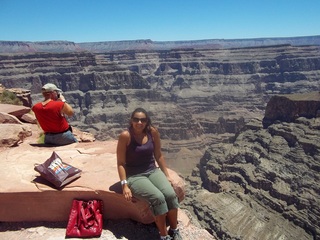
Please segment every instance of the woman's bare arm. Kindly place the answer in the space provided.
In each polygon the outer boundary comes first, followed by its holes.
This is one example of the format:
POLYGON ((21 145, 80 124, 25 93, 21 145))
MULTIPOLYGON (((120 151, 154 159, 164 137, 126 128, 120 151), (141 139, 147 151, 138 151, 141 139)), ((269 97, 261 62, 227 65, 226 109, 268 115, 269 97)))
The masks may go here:
MULTIPOLYGON (((128 131, 123 131, 119 136, 117 147, 117 167, 120 180, 121 181, 126 180, 127 177, 126 174, 125 166, 126 162, 126 149, 130 140, 130 135, 128 131)), ((129 188, 127 184, 123 184, 122 186, 123 194, 127 201, 131 200, 132 196, 131 190, 129 188)))

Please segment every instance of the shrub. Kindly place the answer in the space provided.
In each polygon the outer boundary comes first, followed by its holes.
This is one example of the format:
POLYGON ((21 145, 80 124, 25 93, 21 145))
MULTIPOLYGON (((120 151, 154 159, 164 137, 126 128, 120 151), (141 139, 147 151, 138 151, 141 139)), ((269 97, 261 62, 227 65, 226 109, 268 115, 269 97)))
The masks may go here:
POLYGON ((16 105, 22 105, 22 103, 18 97, 14 93, 7 90, 4 90, 0 95, 0 103, 16 105))
POLYGON ((40 135, 37 141, 38 144, 44 144, 44 140, 45 134, 44 133, 40 133, 40 135))

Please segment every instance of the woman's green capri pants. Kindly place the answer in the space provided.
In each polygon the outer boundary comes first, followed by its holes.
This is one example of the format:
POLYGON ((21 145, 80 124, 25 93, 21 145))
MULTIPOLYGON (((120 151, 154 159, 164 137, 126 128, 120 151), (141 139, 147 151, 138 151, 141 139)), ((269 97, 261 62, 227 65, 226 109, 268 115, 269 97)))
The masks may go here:
POLYGON ((179 204, 177 196, 173 188, 164 173, 158 168, 149 172, 135 175, 131 176, 127 179, 128 181, 128 186, 131 190, 134 197, 147 201, 151 206, 154 216, 162 215, 168 212, 169 210, 179 208, 179 204))

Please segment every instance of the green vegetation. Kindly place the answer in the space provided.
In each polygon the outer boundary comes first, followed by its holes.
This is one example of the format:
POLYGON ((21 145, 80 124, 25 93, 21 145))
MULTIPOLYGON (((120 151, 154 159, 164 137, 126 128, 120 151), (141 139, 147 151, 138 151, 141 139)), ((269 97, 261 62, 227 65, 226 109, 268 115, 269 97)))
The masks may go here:
POLYGON ((22 105, 22 103, 18 97, 14 93, 7 90, 5 90, 1 93, 0 94, 0 103, 7 104, 18 105, 22 105))
POLYGON ((38 144, 44 144, 44 140, 45 134, 43 133, 41 133, 37 141, 38 144))

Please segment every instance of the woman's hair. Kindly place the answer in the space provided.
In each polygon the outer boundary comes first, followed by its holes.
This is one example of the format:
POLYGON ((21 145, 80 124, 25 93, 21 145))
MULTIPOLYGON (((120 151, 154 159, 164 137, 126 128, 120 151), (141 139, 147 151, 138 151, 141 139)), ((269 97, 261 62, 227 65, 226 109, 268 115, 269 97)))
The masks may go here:
POLYGON ((141 112, 145 114, 147 121, 146 126, 144 130, 145 131, 151 132, 149 131, 151 131, 151 127, 153 127, 153 125, 152 125, 150 117, 146 110, 142 108, 137 108, 132 112, 130 120, 130 127, 132 127, 132 123, 131 122, 135 114, 136 113, 137 113, 141 112))

